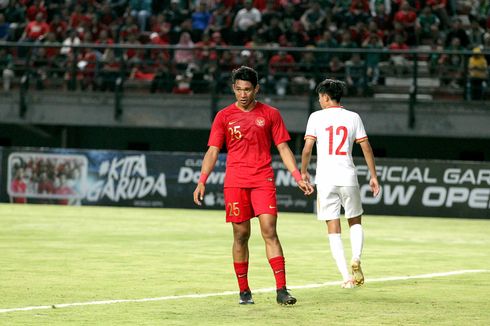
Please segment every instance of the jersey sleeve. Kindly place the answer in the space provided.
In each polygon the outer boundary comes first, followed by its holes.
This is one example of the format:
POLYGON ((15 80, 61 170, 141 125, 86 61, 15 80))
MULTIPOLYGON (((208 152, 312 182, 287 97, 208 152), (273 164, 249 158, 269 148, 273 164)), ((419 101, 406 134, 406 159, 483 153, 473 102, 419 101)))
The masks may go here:
POLYGON ((223 120, 223 115, 219 111, 215 118, 212 125, 208 142, 208 146, 213 146, 217 147, 221 149, 225 140, 226 135, 225 133, 226 131, 224 127, 223 120))
POLYGON ((306 130, 304 139, 310 138, 311 139, 315 139, 316 141, 317 135, 317 134, 313 117, 312 118, 313 114, 311 114, 308 120, 306 130))
POLYGON ((358 143, 363 141, 367 139, 368 138, 366 132, 364 128, 363 123, 359 115, 357 114, 356 113, 355 120, 355 142, 358 143))
POLYGON ((272 110, 271 118, 272 128, 272 136, 274 143, 276 146, 281 143, 289 141, 291 139, 284 122, 278 110, 272 110))

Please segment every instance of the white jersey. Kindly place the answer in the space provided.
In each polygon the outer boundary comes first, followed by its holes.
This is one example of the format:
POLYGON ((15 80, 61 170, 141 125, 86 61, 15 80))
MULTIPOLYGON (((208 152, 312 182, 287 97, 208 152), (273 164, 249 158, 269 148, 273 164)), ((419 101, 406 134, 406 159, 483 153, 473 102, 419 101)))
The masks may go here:
POLYGON ((350 186, 358 186, 358 182, 354 162, 353 164, 352 153, 353 145, 357 142, 368 139, 360 116, 356 113, 345 109, 339 106, 320 110, 311 114, 308 121, 305 138, 311 138, 316 140, 317 152, 317 165, 315 183, 319 185, 350 186))

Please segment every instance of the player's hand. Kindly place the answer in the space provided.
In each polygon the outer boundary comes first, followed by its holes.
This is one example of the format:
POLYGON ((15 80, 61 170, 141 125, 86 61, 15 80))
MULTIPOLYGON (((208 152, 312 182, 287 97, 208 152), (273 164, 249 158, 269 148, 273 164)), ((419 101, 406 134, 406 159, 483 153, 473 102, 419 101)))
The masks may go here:
POLYGON ((193 196, 195 204, 199 205, 200 206, 202 205, 202 201, 204 198, 205 189, 205 185, 203 183, 199 182, 196 187, 195 192, 194 190, 193 196))
POLYGON ((298 182, 298 184, 299 188, 303 191, 306 196, 310 195, 314 192, 314 188, 313 187, 310 183, 303 180, 302 180, 298 182))
POLYGON ((370 178, 370 180, 369 184, 374 197, 378 196, 380 189, 379 184, 377 178, 370 178))
POLYGON ((309 173, 310 172, 304 172, 306 173, 301 173, 302 180, 306 182, 307 183, 311 183, 311 177, 309 173))

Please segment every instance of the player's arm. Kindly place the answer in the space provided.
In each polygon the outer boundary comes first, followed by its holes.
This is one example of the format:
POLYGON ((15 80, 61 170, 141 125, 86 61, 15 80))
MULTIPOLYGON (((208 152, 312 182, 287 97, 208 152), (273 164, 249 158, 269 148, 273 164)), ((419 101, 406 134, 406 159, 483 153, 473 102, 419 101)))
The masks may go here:
POLYGON ((201 172, 200 178, 193 194, 194 200, 195 203, 200 206, 204 197, 205 189, 205 184, 208 176, 212 171, 217 161, 220 149, 215 146, 210 146, 207 151, 205 155, 202 163, 201 172))
POLYGON ((379 185, 377 177, 374 155, 370 144, 367 138, 366 138, 359 142, 366 162, 370 173, 370 182, 369 182, 371 190, 372 191, 374 196, 377 196, 379 193, 379 185))
POLYGON ((313 148, 315 143, 315 139, 311 137, 305 137, 305 142, 304 147, 302 153, 301 167, 301 171, 302 179, 310 183, 310 176, 308 172, 308 167, 311 159, 313 148))
POLYGON ((304 193, 306 195, 310 195, 313 191, 313 187, 309 183, 302 180, 300 171, 296 168, 296 161, 294 156, 287 143, 284 142, 277 145, 277 148, 284 164, 288 170, 293 176, 299 187, 304 193))

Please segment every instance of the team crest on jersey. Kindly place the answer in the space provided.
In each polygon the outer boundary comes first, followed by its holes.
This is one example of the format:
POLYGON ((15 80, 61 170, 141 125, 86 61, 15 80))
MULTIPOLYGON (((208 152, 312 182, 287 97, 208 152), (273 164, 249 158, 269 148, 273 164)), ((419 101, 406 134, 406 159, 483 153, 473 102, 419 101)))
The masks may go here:
POLYGON ((265 119, 262 117, 257 117, 256 122, 255 120, 256 125, 260 127, 264 127, 265 125, 265 119))

